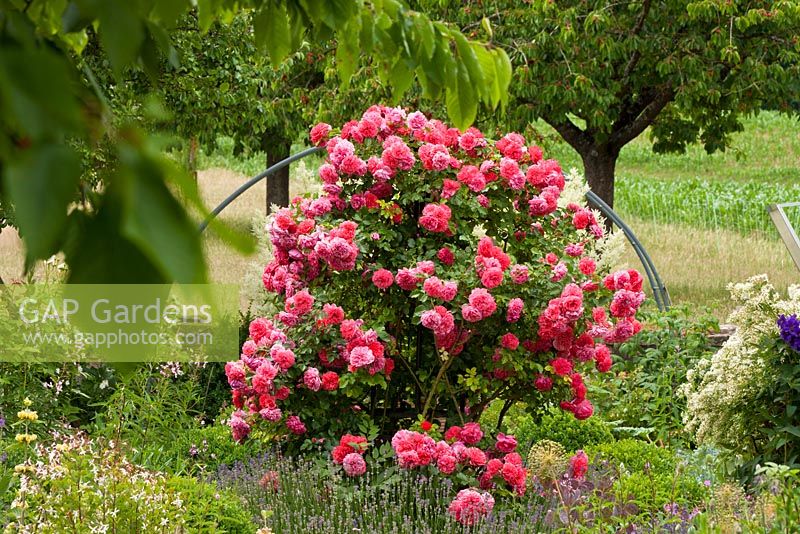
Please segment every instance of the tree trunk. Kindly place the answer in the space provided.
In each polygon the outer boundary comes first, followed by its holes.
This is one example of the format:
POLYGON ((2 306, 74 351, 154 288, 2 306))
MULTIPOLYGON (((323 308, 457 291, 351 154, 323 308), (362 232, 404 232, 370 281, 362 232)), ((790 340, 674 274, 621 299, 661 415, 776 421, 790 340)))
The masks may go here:
POLYGON ((189 142, 189 146, 187 158, 187 166, 193 177, 195 182, 197 182, 198 178, 197 162, 198 146, 198 142, 197 138, 193 136, 189 142))
MULTIPOLYGON (((284 207, 289 205, 289 174, 290 168, 287 166, 267 178, 266 207, 266 213, 269 214, 273 205, 284 207)), ((290 142, 277 136, 271 135, 271 132, 266 132, 262 140, 262 148, 267 154, 266 162, 269 167, 281 161, 290 155, 291 146, 290 142)))
POLYGON ((590 147, 586 152, 581 154, 584 165, 585 177, 591 190, 610 206, 613 207, 614 201, 614 191, 615 167, 619 152, 612 149, 606 146, 595 146, 590 147))

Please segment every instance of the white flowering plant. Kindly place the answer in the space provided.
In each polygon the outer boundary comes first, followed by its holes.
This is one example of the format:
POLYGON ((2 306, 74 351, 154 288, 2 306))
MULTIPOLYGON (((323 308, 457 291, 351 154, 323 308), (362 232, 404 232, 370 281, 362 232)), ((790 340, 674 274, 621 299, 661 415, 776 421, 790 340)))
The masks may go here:
POLYGON ((797 317, 800 312, 800 286, 790 286, 786 299, 770 284, 767 275, 758 275, 742 283, 728 285, 737 307, 728 320, 736 326, 736 331, 716 353, 699 361, 687 374, 687 382, 680 390, 687 400, 687 409, 683 418, 688 431, 693 433, 699 443, 710 443, 723 447, 744 458, 746 467, 770 461, 793 466, 800 464, 800 426, 796 411, 800 403, 800 322, 797 317))

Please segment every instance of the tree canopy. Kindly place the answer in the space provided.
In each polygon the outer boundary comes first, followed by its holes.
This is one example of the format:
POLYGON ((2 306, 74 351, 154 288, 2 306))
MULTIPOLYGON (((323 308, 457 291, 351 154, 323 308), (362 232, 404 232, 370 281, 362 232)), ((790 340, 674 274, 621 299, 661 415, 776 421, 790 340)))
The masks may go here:
MULTIPOLYGON (((95 2, 90 0, 73 1, 1 0, 0 5, 0 164, 2 168, 0 220, 12 219, 25 240, 28 264, 62 250, 66 253, 72 282, 203 281, 207 276, 195 224, 184 207, 187 203, 204 212, 196 190, 184 173, 164 157, 160 137, 149 135, 133 123, 113 119, 106 95, 87 62, 79 57, 94 31, 114 76, 119 81, 130 67, 140 68, 151 80, 157 80, 164 57, 177 69, 181 63, 171 38, 178 20, 193 6, 189 0, 95 2), (105 139, 114 162, 101 177, 101 188, 82 187, 81 155, 105 139)), ((474 119, 479 103, 496 108, 505 101, 511 70, 504 50, 468 40, 456 29, 408 9, 396 0, 315 2, 304 0, 235 2, 234 0, 197 2, 198 23, 205 32, 217 21, 230 22, 238 12, 252 10, 255 44, 276 66, 306 42, 323 42, 336 38, 336 66, 345 88, 363 55, 372 58, 382 79, 400 96, 417 78, 429 98, 444 97, 451 120, 464 128, 474 119)), ((232 236, 219 222, 216 230, 232 236)))
POLYGON ((468 2, 421 0, 414 5, 444 19, 456 21, 468 35, 480 30, 474 21, 485 17, 493 29, 493 42, 507 50, 514 66, 506 123, 521 130, 534 119, 544 119, 582 156, 589 185, 609 203, 613 203, 614 165, 622 147, 650 127, 655 151, 683 151, 688 144, 700 141, 708 152, 725 149, 733 132, 741 131, 741 116, 768 108, 790 113, 800 98, 800 3, 795 1, 653 0, 614 2, 607 0, 534 0, 523 4, 508 0, 468 2))

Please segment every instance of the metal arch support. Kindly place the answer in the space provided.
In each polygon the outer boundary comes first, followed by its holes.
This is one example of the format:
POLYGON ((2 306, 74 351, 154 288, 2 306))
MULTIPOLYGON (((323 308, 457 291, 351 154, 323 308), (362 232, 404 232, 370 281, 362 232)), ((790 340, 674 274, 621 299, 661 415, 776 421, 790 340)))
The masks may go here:
MULTIPOLYGON (((601 212, 621 229, 636 252, 644 268, 659 310, 663 311, 669 308, 670 300, 667 290, 648 254, 633 232, 612 208, 593 192, 588 190, 586 198, 599 208, 601 212)), ((198 227, 201 233, 208 227, 209 223, 237 198, 257 183, 294 162, 325 149, 321 147, 312 147, 289 157, 273 165, 261 173, 255 176, 243 184, 217 206, 198 227)))
POLYGON ((204 220, 199 226, 199 231, 202 233, 208 226, 210 222, 230 204, 237 198, 257 183, 292 163, 322 150, 324 150, 324 147, 312 147, 289 157, 273 165, 261 173, 252 178, 243 184, 217 206, 204 220))
POLYGON ((630 243, 633 247, 643 266, 647 277, 653 292, 654 298, 660 311, 667 311, 671 305, 669 294, 652 261, 647 252, 632 230, 610 206, 591 190, 586 193, 586 198, 593 204, 609 219, 621 229, 630 243))

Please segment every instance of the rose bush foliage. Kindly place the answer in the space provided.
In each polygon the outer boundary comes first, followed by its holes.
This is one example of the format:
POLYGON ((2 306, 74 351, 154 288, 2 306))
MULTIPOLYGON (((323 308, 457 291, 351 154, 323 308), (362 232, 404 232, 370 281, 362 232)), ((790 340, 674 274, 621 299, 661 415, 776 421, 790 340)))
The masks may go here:
POLYGON ((611 345, 624 341, 640 330, 634 315, 643 299, 641 275, 634 270, 612 273, 598 272, 596 243, 605 235, 601 220, 583 204, 558 202, 566 182, 560 166, 514 132, 494 142, 473 127, 463 132, 416 112, 373 105, 363 116, 336 129, 322 123, 310 130, 312 143, 326 148, 327 159, 319 169, 322 193, 297 199, 274 215, 268 227, 274 258, 265 268, 262 282, 280 310, 274 317, 253 320, 239 360, 227 364, 226 371, 236 409, 230 421, 235 439, 242 440, 255 428, 269 436, 337 437, 355 430, 389 436, 415 419, 447 419, 448 425, 477 420, 485 407, 496 398, 538 403, 550 398, 581 419, 593 412, 584 377, 611 368, 611 345))

